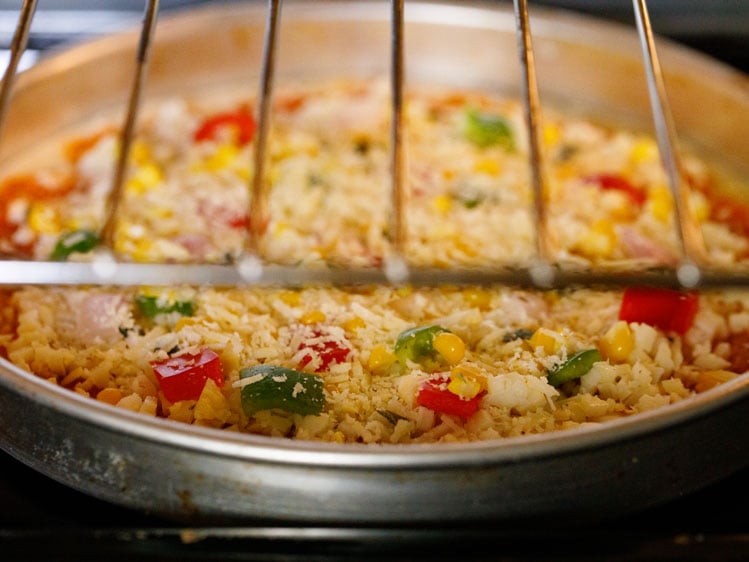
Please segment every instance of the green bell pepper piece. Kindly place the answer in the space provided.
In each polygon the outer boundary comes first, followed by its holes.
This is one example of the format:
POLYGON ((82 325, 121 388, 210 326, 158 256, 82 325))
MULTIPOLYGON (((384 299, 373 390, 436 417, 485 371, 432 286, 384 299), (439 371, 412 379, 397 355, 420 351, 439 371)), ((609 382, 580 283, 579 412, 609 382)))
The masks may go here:
POLYGON ((498 145, 509 151, 514 150, 515 144, 513 132, 509 123, 505 118, 501 116, 483 112, 474 109, 470 109, 466 112, 463 132, 466 138, 475 145, 483 148, 498 145))
POLYGON ((434 326, 417 327, 406 330, 399 335, 395 343, 394 352, 401 364, 405 364, 407 360, 422 363, 422 364, 437 360, 437 354, 433 347, 433 342, 435 335, 449 331, 439 326, 433 325, 434 326))
POLYGON ((158 296, 150 295, 137 295, 135 301, 142 315, 147 318, 153 318, 160 314, 167 314, 175 312, 182 316, 192 316, 194 313, 194 303, 191 301, 168 301, 158 296))
POLYGON ((253 379, 241 388, 241 402, 244 412, 248 415, 252 415, 259 411, 277 408, 292 413, 304 415, 316 415, 321 413, 325 403, 323 379, 317 375, 306 373, 275 365, 258 365, 240 370, 240 380, 247 379, 253 379))
POLYGON ((65 261, 72 253, 85 253, 89 252, 99 245, 100 241, 99 237, 95 232, 88 230, 77 230, 62 235, 58 240, 50 256, 51 261, 65 261))
POLYGON ((602 357, 600 353, 597 349, 590 349, 581 351, 571 356, 564 362, 547 371, 547 379, 549 384, 555 387, 560 386, 566 382, 580 378, 588 372, 596 362, 602 361, 602 357))

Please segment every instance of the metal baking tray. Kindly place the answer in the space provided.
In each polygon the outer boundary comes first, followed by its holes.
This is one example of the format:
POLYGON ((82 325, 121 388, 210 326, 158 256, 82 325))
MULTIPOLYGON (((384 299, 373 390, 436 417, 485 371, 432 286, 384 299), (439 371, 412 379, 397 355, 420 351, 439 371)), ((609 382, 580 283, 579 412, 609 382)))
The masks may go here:
MULTIPOLYGON (((291 441, 194 427, 123 411, 58 388, 0 359, 0 447, 30 467, 70 487, 112 503, 187 523, 238 523, 257 519, 335 525, 412 525, 493 520, 507 528, 542 523, 565 526, 629 513, 685 495, 749 466, 749 449, 741 428, 749 424, 749 374, 671 406, 598 426, 485 442, 432 445, 346 445, 291 441)), ((85 125, 123 111, 135 60, 138 30, 85 43, 43 60, 19 77, 0 147, 0 167, 4 170, 20 169, 51 155, 58 139, 85 125)), ((637 37, 631 29, 559 10, 531 9, 541 101, 617 125, 650 128, 649 104, 637 37)), ((156 35, 145 100, 183 94, 212 96, 231 91, 256 92, 266 15, 263 3, 213 4, 161 19, 156 35)), ((454 84, 483 88, 512 95, 521 91, 514 14, 496 3, 414 1, 406 4, 406 70, 408 83, 454 84)), ((390 25, 387 3, 352 1, 291 1, 284 5, 277 75, 278 82, 335 77, 375 77, 388 73, 390 25)), ((745 75, 678 45, 661 40, 659 47, 674 116, 683 140, 743 178, 749 177, 749 80, 745 75)))

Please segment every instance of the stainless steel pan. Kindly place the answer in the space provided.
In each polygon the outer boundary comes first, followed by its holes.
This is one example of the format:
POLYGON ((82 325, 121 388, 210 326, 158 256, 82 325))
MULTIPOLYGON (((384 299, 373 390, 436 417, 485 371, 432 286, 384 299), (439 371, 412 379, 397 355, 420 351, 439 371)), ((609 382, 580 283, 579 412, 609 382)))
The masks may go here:
MULTIPOLYGON (((506 528, 541 522, 563 525, 628 513, 684 495, 749 465, 749 448, 742 428, 749 426, 749 375, 667 408, 595 427, 479 443, 431 446, 363 446, 295 442, 192 427, 122 411, 53 386, 0 360, 0 447, 29 466, 69 486, 110 502, 189 523, 246 522, 259 519, 326 524, 421 524, 451 521, 494 520, 506 528)), ((97 119, 123 111, 135 56, 137 32, 89 42, 49 58, 20 77, 3 135, 0 163, 4 170, 21 169, 41 156, 51 157, 57 138, 97 119)), ((648 100, 637 40, 631 30, 562 12, 531 9, 542 102, 634 127, 649 127, 648 100)), ((264 3, 211 6, 160 21, 145 99, 171 95, 211 96, 220 91, 256 92, 265 22, 264 3)), ((408 2, 406 11, 407 81, 487 87, 510 94, 520 90, 514 14, 493 4, 408 2)), ((284 8, 277 81, 385 75, 388 69, 389 13, 386 2, 287 2, 284 8)), ((684 141, 695 145, 743 178, 749 177, 749 79, 740 73, 661 40, 660 51, 676 123, 684 141)))

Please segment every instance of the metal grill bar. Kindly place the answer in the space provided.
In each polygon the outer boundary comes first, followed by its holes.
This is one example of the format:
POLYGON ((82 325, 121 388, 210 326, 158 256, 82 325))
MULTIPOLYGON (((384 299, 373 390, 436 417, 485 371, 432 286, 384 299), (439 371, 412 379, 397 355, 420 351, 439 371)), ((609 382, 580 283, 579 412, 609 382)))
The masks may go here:
POLYGON ((633 0, 635 18, 641 43, 654 124, 663 166, 666 172, 669 184, 675 203, 674 208, 677 228, 683 259, 690 275, 700 275, 699 265, 707 262, 705 245, 699 225, 689 207, 689 191, 684 178, 683 168, 677 142, 676 130, 670 110, 667 95, 648 12, 645 0, 633 0))
POLYGON ((120 139, 120 145, 113 184, 106 201, 105 212, 105 218, 100 236, 107 247, 112 249, 118 209, 121 201, 127 166, 138 117, 142 94, 148 68, 148 61, 157 19, 159 0, 148 0, 141 32, 137 53, 135 71, 128 104, 120 139))
POLYGON ((30 28, 36 10, 37 0, 25 0, 20 13, 18 24, 16 28, 10 48, 10 57, 8 65, 3 76, 2 84, 0 84, 0 133, 6 118, 10 97, 17 72, 19 63, 27 45, 30 28))
POLYGON ((268 189, 265 176, 265 167, 270 126, 270 111, 273 91, 278 32, 280 23, 281 0, 269 0, 260 87, 258 97, 258 130, 253 148, 254 172, 250 197, 248 250, 252 256, 260 257, 260 241, 268 223, 268 213, 267 209, 268 189))
MULTIPOLYGON (((393 283, 393 277, 385 270, 335 267, 308 267, 273 265, 241 262, 233 265, 119 263, 107 260, 88 263, 76 263, 4 260, 0 269, 0 285, 11 286, 27 285, 30 278, 36 285, 117 285, 130 286, 205 285, 235 287, 247 285, 268 286, 333 285, 349 286, 393 283)), ((601 288, 651 285, 674 288, 749 288, 749 269, 705 269, 695 284, 685 283, 686 276, 679 269, 661 268, 638 270, 627 269, 565 270, 552 267, 552 273, 541 286, 534 267, 508 266, 491 269, 467 269, 411 268, 406 282, 418 286, 459 285, 502 285, 526 288, 560 289, 567 287, 594 287, 601 288)))
MULTIPOLYGON (((254 174, 250 188, 250 222, 246 255, 231 265, 197 264, 142 264, 120 263, 111 251, 114 228, 143 90, 158 12, 158 0, 147 0, 130 97, 121 137, 121 145, 112 188, 107 200, 105 220, 101 235, 106 247, 91 263, 66 263, 35 261, 3 260, 0 269, 0 285, 68 285, 75 284, 148 285, 189 284, 233 286, 247 284, 270 285, 386 283, 407 282, 420 285, 455 284, 500 284, 559 289, 565 286, 620 286, 649 284, 676 287, 749 287, 749 270, 711 268, 707 260, 699 225, 689 210, 687 185, 683 178, 674 124, 671 117, 645 0, 633 0, 636 22, 642 46, 654 122, 662 159, 676 203, 675 212, 683 260, 677 268, 631 269, 610 267, 573 269, 553 262, 551 238, 548 229, 543 154, 540 143, 542 124, 527 0, 514 0, 519 56, 523 73, 523 97, 530 144, 530 164, 536 224, 536 254, 529 265, 505 265, 494 268, 451 269, 409 268, 403 254, 407 238, 405 210, 407 191, 404 184, 403 114, 404 70, 404 0, 391 0, 391 79, 392 101, 391 146, 391 242, 395 256, 386 260, 383 270, 323 267, 281 266, 263 263, 260 241, 268 223, 268 188, 264 173, 270 125, 275 62, 282 0, 269 0, 257 113, 258 128, 254 146, 254 174)), ((24 51, 36 2, 29 0, 24 2, 13 44, 11 62, 4 76, 0 96, 0 126, 6 112, 18 60, 24 51)))

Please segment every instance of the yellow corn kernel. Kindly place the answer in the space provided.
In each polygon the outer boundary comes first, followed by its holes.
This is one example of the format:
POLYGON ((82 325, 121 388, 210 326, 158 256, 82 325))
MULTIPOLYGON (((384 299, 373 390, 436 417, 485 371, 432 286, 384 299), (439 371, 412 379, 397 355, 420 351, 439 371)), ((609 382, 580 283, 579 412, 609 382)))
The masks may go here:
POLYGON ((123 395, 121 390, 117 388, 103 388, 96 396, 97 400, 111 405, 115 405, 121 400, 123 395))
POLYGON ((656 219, 664 223, 668 222, 673 212, 673 200, 669 189, 665 186, 658 186, 650 192, 648 203, 649 210, 654 215, 656 219))
POLYGON ((411 295, 413 292, 413 286, 411 285, 402 285, 404 286, 397 287, 395 290, 396 295, 400 297, 405 297, 411 295))
POLYGON ((326 318, 325 313, 319 310, 314 310, 303 314, 299 320, 302 324, 309 325, 325 322, 326 318))
POLYGON ((466 399, 470 399, 475 397, 481 392, 487 389, 487 382, 486 377, 482 371, 477 366, 469 364, 462 364, 454 367, 450 373, 450 381, 447 388, 452 393, 466 399))
POLYGON ((498 162, 494 159, 487 158, 477 161, 474 166, 474 172, 484 173, 495 177, 499 175, 501 171, 501 167, 498 162))
POLYGON ((599 343, 599 348, 604 358, 614 362, 625 362, 634 348, 634 338, 628 323, 620 320, 614 323, 608 331, 604 334, 599 343))
POLYGON ((293 307, 298 306, 301 302, 301 296, 299 292, 287 290, 280 293, 279 298, 286 304, 293 307))
POLYGON ((170 218, 172 217, 174 213, 173 209, 166 207, 161 207, 155 206, 147 208, 147 209, 145 214, 149 217, 158 220, 170 218))
POLYGON ((361 328, 365 326, 364 320, 359 317, 355 317, 348 320, 343 323, 343 328, 348 332, 354 332, 361 328))
POLYGON ((466 289, 463 293, 463 298, 469 306, 484 310, 488 309, 491 303, 492 294, 487 290, 476 288, 472 288, 470 289, 466 289))
POLYGON ((465 255, 469 257, 474 257, 478 255, 478 249, 476 245, 468 241, 465 241, 462 237, 458 237, 454 242, 457 249, 465 255))
POLYGON ((690 206, 696 219, 703 222, 709 218, 711 209, 710 203, 703 193, 694 191, 690 195, 690 206))
POLYGON ((149 145, 141 140, 135 140, 132 145, 130 151, 130 156, 133 162, 137 165, 141 165, 147 163, 151 158, 151 151, 149 145))
POLYGON ((442 175, 443 179, 448 181, 454 178, 455 176, 455 171, 451 169, 443 169, 442 171, 442 175))
POLYGON ((145 239, 138 239, 140 240, 131 241, 130 244, 129 253, 134 261, 148 261, 151 257, 153 246, 151 242, 145 239))
POLYGON ((699 374, 696 381, 695 390, 698 392, 703 392, 728 381, 738 376, 736 373, 724 370, 711 370, 709 371, 704 371, 699 374))
POLYGON ((659 156, 658 147, 654 140, 650 138, 642 138, 635 143, 632 148, 630 154, 630 161, 634 164, 639 164, 645 162, 651 162, 657 160, 659 156))
POLYGON ((433 347, 450 365, 454 365, 460 362, 465 355, 465 344, 461 338, 455 334, 450 332, 441 332, 436 335, 432 342, 433 347))
POLYGON ((183 328, 188 326, 195 325, 197 322, 196 318, 185 316, 178 318, 173 331, 179 331, 183 328))
POLYGON ((61 227, 58 215, 53 208, 40 203, 36 203, 31 206, 27 220, 30 228, 36 232, 44 234, 56 234, 61 231, 61 227))
POLYGON ((131 193, 137 194, 141 194, 158 185, 163 179, 163 175, 161 171, 156 165, 150 164, 146 164, 137 168, 134 174, 126 184, 126 190, 131 193))
POLYGON ((578 240, 575 246, 576 250, 589 257, 605 257, 610 256, 617 244, 617 237, 612 225, 609 221, 599 220, 593 224, 588 232, 578 240))
POLYGON ((576 177, 579 173, 579 168, 575 165, 569 162, 565 162, 559 163, 554 169, 555 173, 555 177, 561 182, 576 177))
POLYGON ((207 160, 205 164, 206 168, 210 171, 218 171, 229 167, 233 164, 237 157, 240 149, 235 145, 231 143, 226 143, 219 146, 207 160))
POLYGON ((277 237, 281 235, 284 232, 289 229, 289 223, 282 221, 278 221, 273 224, 272 232, 274 236, 277 237))
POLYGON ((560 350, 564 342, 562 337, 559 333, 546 328, 538 328, 528 341, 532 349, 542 348, 544 352, 550 355, 555 354, 560 350))
POLYGON ((394 353, 384 346, 379 345, 372 348, 367 363, 367 367, 374 373, 381 374, 389 370, 392 365, 394 365, 397 359, 394 353))
POLYGON ((552 146, 558 142, 561 136, 559 127, 554 124, 548 124, 543 127, 543 141, 546 146, 552 146))
POLYGON ((333 433, 332 440, 333 442, 341 444, 341 443, 345 443, 345 436, 342 431, 337 431, 333 433))
POLYGON ((439 212, 445 214, 449 212, 452 206, 452 200, 449 195, 443 194, 437 196, 433 198, 432 203, 433 207, 439 212))

